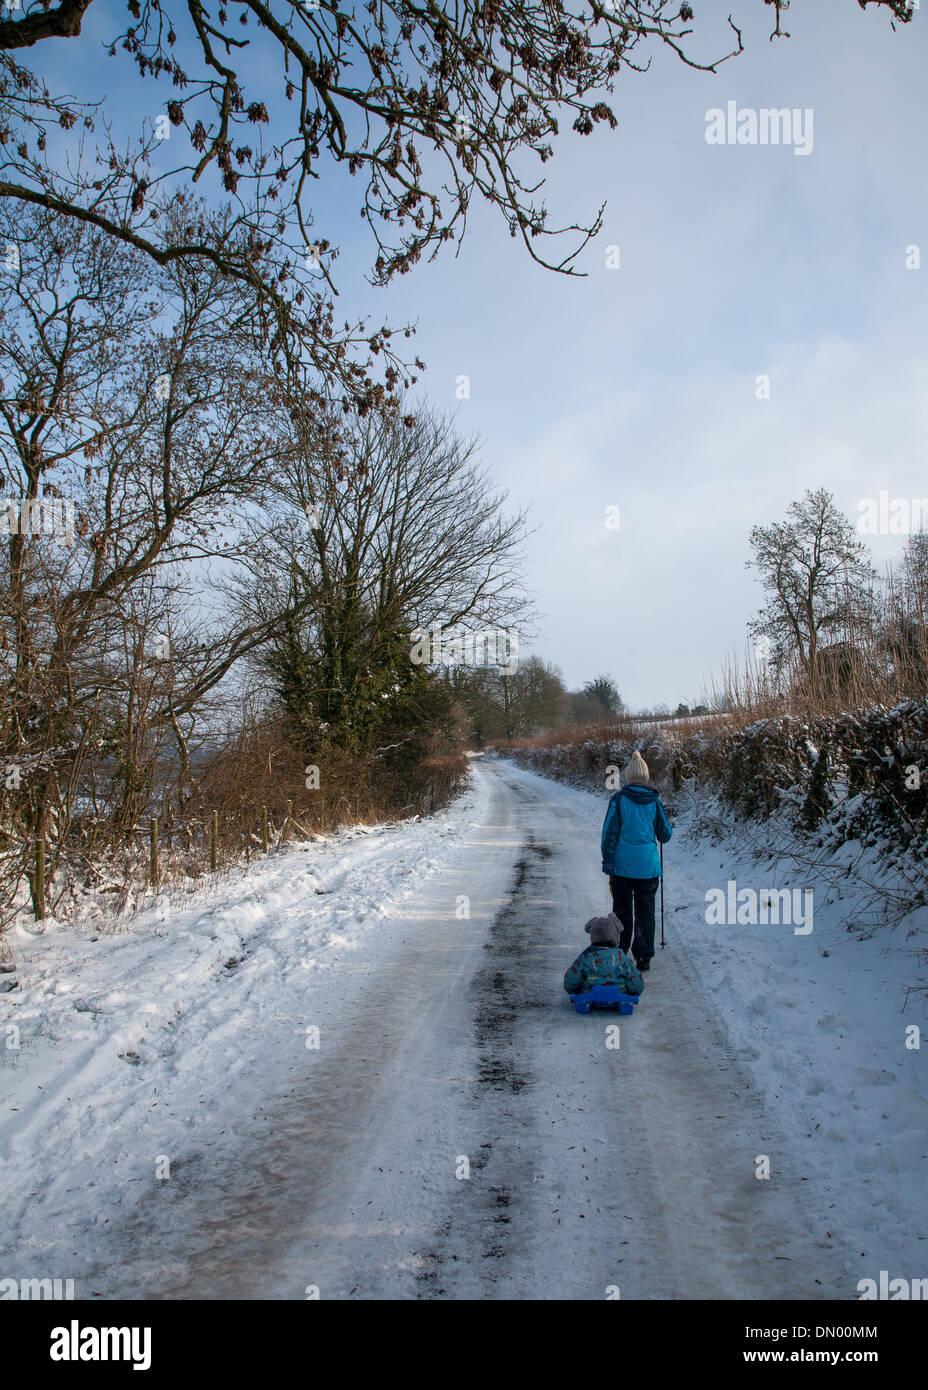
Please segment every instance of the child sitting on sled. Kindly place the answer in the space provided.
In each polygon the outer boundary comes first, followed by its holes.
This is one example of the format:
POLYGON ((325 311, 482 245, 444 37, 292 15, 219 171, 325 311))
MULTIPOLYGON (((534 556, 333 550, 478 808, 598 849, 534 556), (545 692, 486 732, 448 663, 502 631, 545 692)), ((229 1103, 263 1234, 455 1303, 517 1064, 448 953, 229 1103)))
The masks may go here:
POLYGON ((615 985, 629 995, 640 995, 645 987, 642 977, 630 959, 619 946, 621 924, 612 912, 607 916, 593 917, 583 929, 590 935, 590 945, 583 950, 565 973, 564 988, 571 995, 588 992, 596 985, 615 985))

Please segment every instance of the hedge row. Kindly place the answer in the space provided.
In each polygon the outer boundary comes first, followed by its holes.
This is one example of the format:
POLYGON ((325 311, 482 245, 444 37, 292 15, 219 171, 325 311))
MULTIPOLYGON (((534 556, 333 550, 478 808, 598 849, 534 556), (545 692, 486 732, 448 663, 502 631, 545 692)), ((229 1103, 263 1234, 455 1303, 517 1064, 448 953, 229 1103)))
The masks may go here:
POLYGON ((616 783, 609 770, 624 767, 635 748, 641 750, 656 784, 677 789, 692 783, 717 792, 728 805, 748 817, 768 818, 775 813, 786 813, 799 831, 828 836, 835 841, 885 839, 922 857, 928 856, 928 698, 807 721, 788 715, 760 721, 739 730, 645 731, 639 737, 592 739, 546 746, 526 744, 498 752, 547 776, 603 790, 616 783))

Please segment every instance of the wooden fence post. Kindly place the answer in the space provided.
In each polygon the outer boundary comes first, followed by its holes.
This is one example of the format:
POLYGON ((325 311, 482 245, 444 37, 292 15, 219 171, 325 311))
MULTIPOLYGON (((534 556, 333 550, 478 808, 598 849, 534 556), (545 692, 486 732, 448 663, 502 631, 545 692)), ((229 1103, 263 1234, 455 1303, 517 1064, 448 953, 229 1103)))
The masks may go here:
POLYGON ((268 819, 267 806, 262 806, 262 832, 263 851, 266 856, 269 851, 269 842, 268 819))
POLYGON ((292 818, 293 802, 289 798, 287 801, 287 813, 285 825, 285 834, 290 832, 292 818))
POLYGON ((40 837, 36 842, 35 874, 33 896, 34 918, 38 921, 45 920, 45 861, 46 843, 45 839, 40 837))
POLYGON ((211 820, 210 855, 210 867, 212 872, 216 872, 218 861, 218 811, 213 810, 211 820))
POLYGON ((152 817, 150 824, 150 881, 152 886, 156 887, 159 879, 159 817, 152 817))

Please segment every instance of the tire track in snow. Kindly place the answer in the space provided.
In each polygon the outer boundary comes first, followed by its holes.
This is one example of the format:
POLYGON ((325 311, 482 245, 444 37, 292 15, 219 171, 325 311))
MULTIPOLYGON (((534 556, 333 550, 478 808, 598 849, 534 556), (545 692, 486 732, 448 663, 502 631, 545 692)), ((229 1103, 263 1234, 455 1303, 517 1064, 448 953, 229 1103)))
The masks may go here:
POLYGON ((469 1163, 480 1182, 468 1182, 463 1203, 457 1203, 438 1229, 438 1239, 422 1254, 424 1265, 417 1277, 421 1297, 446 1296, 463 1251, 469 1260, 487 1264, 480 1274, 489 1296, 512 1256, 524 1247, 525 1229, 532 1219, 530 1204, 523 1195, 532 1188, 535 1172, 528 1141, 535 1148, 533 1090, 536 1079, 525 1032, 533 1011, 551 1009, 551 975, 540 947, 550 948, 553 939, 539 919, 538 904, 547 896, 548 878, 545 865, 553 856, 549 843, 539 843, 531 829, 525 831, 525 847, 518 857, 505 901, 497 910, 483 947, 487 960, 474 972, 468 991, 478 1068, 469 1099, 473 1129, 495 1137, 481 1142, 469 1163))

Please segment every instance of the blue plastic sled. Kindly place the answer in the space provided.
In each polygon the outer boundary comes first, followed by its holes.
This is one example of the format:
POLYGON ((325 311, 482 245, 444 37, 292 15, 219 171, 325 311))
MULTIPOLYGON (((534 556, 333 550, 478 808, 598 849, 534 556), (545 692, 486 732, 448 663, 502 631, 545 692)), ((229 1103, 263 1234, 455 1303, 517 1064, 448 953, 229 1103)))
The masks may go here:
POLYGON ((577 1013, 589 1013, 592 1007, 605 1008, 617 1008, 621 1015, 631 1015, 639 997, 626 994, 615 985, 595 985, 587 992, 570 995, 577 1013))

